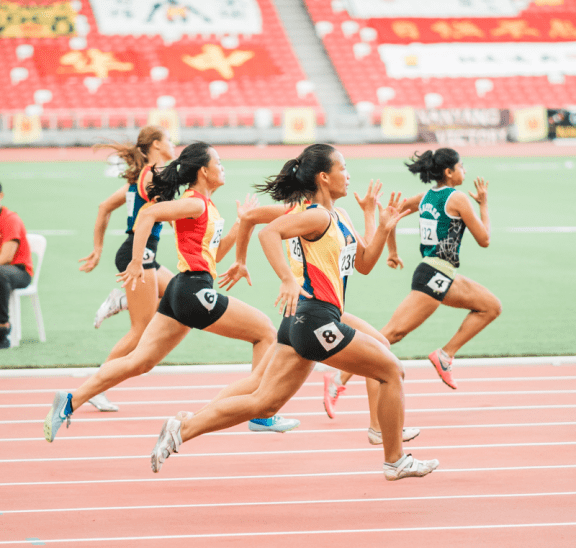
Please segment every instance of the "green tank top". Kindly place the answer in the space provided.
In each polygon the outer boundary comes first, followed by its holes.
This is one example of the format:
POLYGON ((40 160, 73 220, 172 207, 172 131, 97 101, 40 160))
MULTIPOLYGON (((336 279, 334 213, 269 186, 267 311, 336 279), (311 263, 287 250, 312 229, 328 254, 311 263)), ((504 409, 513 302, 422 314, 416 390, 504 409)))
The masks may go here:
POLYGON ((459 267, 459 252, 462 239, 466 226, 461 218, 450 216, 446 211, 446 203, 456 189, 449 187, 443 187, 439 189, 431 188, 424 196, 419 205, 421 243, 420 250, 423 257, 435 257, 446 261, 455 267, 459 267))

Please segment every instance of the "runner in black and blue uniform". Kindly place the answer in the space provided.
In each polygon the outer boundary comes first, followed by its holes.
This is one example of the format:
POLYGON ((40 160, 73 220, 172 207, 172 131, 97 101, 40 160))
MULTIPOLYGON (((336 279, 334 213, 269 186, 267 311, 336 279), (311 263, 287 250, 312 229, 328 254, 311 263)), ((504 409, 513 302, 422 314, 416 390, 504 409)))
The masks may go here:
MULTIPOLYGON (((469 192, 470 196, 480 205, 480 218, 475 214, 469 199, 463 192, 456 190, 464 181, 465 171, 458 153, 451 148, 440 148, 435 152, 429 150, 420 156, 416 155, 407 167, 414 174, 418 174, 424 183, 435 181, 436 185, 425 192, 408 199, 402 210, 418 211, 420 218, 420 248, 422 260, 413 275, 411 292, 398 307, 381 333, 393 344, 399 341, 425 321, 441 304, 471 310, 457 332, 447 344, 431 353, 429 357, 440 377, 450 388, 457 389, 457 384, 452 377, 451 367, 454 356, 461 347, 500 315, 501 309, 500 301, 488 290, 476 282, 455 272, 460 265, 459 254, 462 238, 467 227, 480 247, 488 247, 490 240, 490 223, 487 204, 488 182, 479 177, 474 182, 476 193, 469 192)), ((388 239, 389 252, 388 263, 392 268, 404 267, 397 253, 394 232, 388 239)))
MULTIPOLYGON (((128 236, 117 252, 115 262, 119 272, 123 272, 132 259, 133 232, 140 212, 153 203, 154 199, 148 196, 148 187, 152 179, 151 166, 160 167, 174 158, 174 146, 167 131, 159 126, 147 126, 140 131, 136 143, 114 143, 96 146, 100 148, 112 148, 119 157, 127 164, 127 168, 121 175, 127 182, 99 205, 94 232, 94 248, 90 255, 79 260, 85 263, 79 269, 88 273, 95 268, 99 262, 104 242, 104 235, 112 212, 126 204, 128 216, 126 232, 128 236)), ((173 275, 168 269, 158 264, 156 254, 162 223, 156 223, 148 240, 143 261, 145 283, 125 293, 119 289, 114 289, 98 310, 94 325, 98 328, 104 319, 128 308, 131 322, 130 331, 114 346, 106 361, 127 355, 135 348, 141 336, 157 309, 159 300, 173 275)), ((118 407, 110 403, 104 394, 100 394, 89 401, 101 411, 117 411, 118 407)))

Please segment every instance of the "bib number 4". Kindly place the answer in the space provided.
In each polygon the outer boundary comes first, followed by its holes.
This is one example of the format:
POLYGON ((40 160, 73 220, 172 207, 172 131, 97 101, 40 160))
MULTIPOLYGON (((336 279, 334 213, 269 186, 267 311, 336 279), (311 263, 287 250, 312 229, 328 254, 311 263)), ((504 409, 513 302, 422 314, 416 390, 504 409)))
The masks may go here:
POLYGON ((427 285, 429 287, 436 293, 443 293, 447 291, 450 285, 451 279, 437 272, 430 280, 427 285))

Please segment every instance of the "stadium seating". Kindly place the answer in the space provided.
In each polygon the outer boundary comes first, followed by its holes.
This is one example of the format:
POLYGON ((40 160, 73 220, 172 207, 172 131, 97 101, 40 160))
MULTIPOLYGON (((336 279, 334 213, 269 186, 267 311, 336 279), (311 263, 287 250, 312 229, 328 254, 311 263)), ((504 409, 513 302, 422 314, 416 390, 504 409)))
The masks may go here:
MULTIPOLYGON (((3 85, 3 98, 0 110, 4 113, 23 111, 33 105, 40 106, 43 128, 98 127, 125 127, 134 123, 137 127, 146 123, 146 112, 159 107, 159 98, 170 96, 184 126, 253 125, 255 111, 260 108, 271 109, 273 123, 281 124, 283 110, 288 107, 311 107, 316 111, 318 122, 323 123, 324 115, 314 92, 300 98, 297 92, 297 84, 306 78, 283 28, 271 0, 257 0, 262 20, 262 34, 183 36, 173 42, 159 35, 114 35, 100 32, 93 2, 86 0, 80 4, 79 36, 25 38, 0 36, 0 72, 9 79, 3 85), (191 50, 200 53, 207 44, 224 57, 247 50, 255 55, 251 65, 246 64, 235 67, 236 73, 223 77, 214 70, 188 74, 173 61, 184 51, 191 50), (103 68, 98 74, 97 62, 88 57, 90 50, 114 54, 115 61, 134 68, 127 74, 103 68), (53 63, 54 58, 63 59, 62 54, 67 54, 68 68, 53 63), (47 90, 47 96, 38 98, 35 94, 39 90, 47 90), (166 63, 173 63, 167 71, 166 63), (242 69, 242 77, 236 74, 242 69)), ((45 0, 36 3, 50 5, 54 2, 45 0)))
MULTIPOLYGON (((456 73, 443 77, 397 77, 383 61, 381 52, 386 50, 386 35, 382 36, 375 27, 380 21, 373 19, 350 17, 343 2, 336 0, 305 0, 310 15, 345 88, 354 104, 374 104, 373 121, 378 123, 383 106, 410 106, 418 108, 511 108, 535 105, 543 105, 553 108, 576 105, 576 75, 555 70, 546 75, 524 75, 502 76, 497 72, 479 77, 460 77, 456 73)), ((526 19, 530 22, 546 22, 555 25, 555 39, 576 42, 576 0, 539 0, 531 2, 516 18, 508 17, 505 21, 521 22, 526 19)), ((423 38, 419 34, 409 37, 411 28, 404 28, 407 34, 404 43, 418 42, 423 38)), ((423 24, 417 12, 410 17, 402 17, 403 22, 423 24)), ((437 43, 445 42, 454 44, 462 41, 461 37, 436 38, 437 43)), ((502 34, 490 41, 502 44, 510 39, 509 35, 502 34)), ((546 41, 547 37, 535 38, 528 32, 534 29, 527 28, 528 39, 546 41)))

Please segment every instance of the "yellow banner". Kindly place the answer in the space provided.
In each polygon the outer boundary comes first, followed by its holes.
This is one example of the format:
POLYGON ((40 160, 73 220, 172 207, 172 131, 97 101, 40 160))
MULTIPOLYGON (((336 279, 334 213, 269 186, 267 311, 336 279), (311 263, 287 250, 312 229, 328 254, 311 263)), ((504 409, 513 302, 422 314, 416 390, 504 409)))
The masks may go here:
POLYGON ((309 144, 315 141, 316 118, 314 109, 310 108, 289 108, 284 110, 283 137, 284 144, 309 144))
POLYGON ((392 140, 413 141, 417 140, 418 130, 415 112, 412 107, 385 107, 382 112, 381 127, 384 138, 392 140))
POLYGON ((169 132, 171 139, 174 144, 178 144, 180 141, 180 124, 178 115, 175 109, 153 109, 149 111, 148 118, 148 125, 157 125, 163 127, 169 132))
POLYGON ((23 144, 32 143, 42 138, 42 129, 39 115, 29 116, 22 113, 14 115, 13 122, 13 137, 12 139, 14 144, 23 144))
POLYGON ((77 13, 73 8, 70 2, 58 2, 48 5, 24 5, 19 3, 2 1, 0 5, 0 38, 49 38, 61 36, 71 36, 76 34, 75 25, 77 13))
POLYGON ((513 117, 517 132, 517 142, 523 142, 537 141, 548 138, 548 122, 547 111, 545 107, 537 106, 518 109, 513 111, 513 117))

